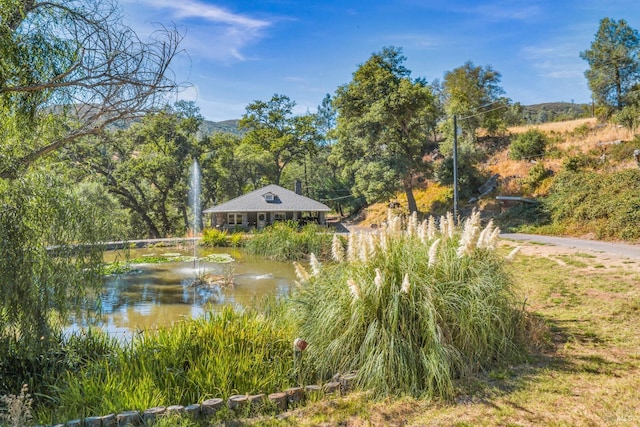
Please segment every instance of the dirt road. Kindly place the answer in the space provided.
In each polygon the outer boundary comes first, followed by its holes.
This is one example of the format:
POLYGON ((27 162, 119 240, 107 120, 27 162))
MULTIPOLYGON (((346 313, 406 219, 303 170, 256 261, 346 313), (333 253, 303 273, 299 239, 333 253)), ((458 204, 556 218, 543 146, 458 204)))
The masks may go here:
POLYGON ((640 245, 607 242, 581 239, 523 234, 504 233, 499 236, 504 239, 542 243, 546 245, 552 245, 564 248, 600 253, 604 255, 618 256, 633 259, 640 259, 640 245))

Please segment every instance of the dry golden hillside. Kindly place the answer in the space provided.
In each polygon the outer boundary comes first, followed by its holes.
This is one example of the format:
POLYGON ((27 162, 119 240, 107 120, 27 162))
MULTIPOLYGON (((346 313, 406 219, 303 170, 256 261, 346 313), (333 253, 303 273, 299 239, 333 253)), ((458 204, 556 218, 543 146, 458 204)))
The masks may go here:
MULTIPOLYGON (((485 175, 490 176, 496 174, 500 176, 500 185, 481 206, 491 209, 489 200, 494 201, 496 195, 518 195, 532 197, 545 195, 551 183, 551 178, 534 189, 529 188, 524 184, 531 168, 537 163, 542 163, 546 169, 558 173, 565 157, 586 154, 597 157, 602 155, 606 157, 619 141, 631 141, 634 136, 632 132, 616 125, 598 123, 594 117, 561 122, 554 122, 535 125, 508 128, 507 137, 512 137, 533 128, 539 129, 549 137, 550 143, 546 157, 536 162, 511 160, 508 155, 508 141, 505 137, 497 138, 493 144, 491 138, 483 137, 481 140, 492 145, 491 154, 479 167, 485 175)), ((452 208, 453 189, 436 183, 427 181, 415 190, 414 194, 420 211, 424 213, 441 214, 452 208)), ((367 226, 378 224, 385 219, 390 203, 396 203, 400 206, 394 209, 397 213, 407 213, 406 195, 399 193, 394 199, 369 206, 365 211, 360 225, 367 226)), ((617 169, 638 167, 631 157, 609 167, 617 169)), ((462 206, 467 200, 460 200, 462 206)))

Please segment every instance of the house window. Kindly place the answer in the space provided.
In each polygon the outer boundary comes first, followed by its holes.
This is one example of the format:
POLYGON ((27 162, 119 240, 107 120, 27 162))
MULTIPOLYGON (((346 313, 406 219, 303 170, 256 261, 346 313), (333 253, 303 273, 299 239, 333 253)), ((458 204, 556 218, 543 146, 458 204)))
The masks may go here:
POLYGON ((227 224, 230 225, 242 225, 243 221, 243 217, 242 213, 228 213, 227 216, 227 224))
POLYGON ((275 199, 275 195, 272 193, 267 193, 264 195, 265 201, 269 202, 273 202, 275 199))
POLYGON ((275 212, 274 215, 274 221, 282 221, 286 220, 286 213, 284 212, 275 212))

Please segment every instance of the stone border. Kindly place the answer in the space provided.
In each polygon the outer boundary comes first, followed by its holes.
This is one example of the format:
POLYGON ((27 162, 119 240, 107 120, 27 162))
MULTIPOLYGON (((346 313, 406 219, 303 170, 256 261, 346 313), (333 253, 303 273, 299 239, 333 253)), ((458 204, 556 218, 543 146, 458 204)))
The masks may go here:
POLYGON ((153 425, 160 418, 175 414, 191 417, 195 419, 206 419, 212 417, 225 407, 235 412, 244 411, 252 407, 260 407, 268 404, 282 412, 301 404, 309 397, 340 393, 344 394, 352 390, 355 385, 356 374, 351 373, 342 375, 336 375, 333 380, 321 386, 317 385, 310 385, 290 388, 280 392, 275 392, 268 395, 263 393, 254 395, 232 395, 225 401, 220 398, 214 398, 208 399, 198 404, 192 404, 187 406, 177 405, 165 407, 155 407, 140 411, 127 411, 122 413, 88 417, 83 419, 72 420, 61 424, 57 424, 51 427, 110 427, 143 426, 153 425))

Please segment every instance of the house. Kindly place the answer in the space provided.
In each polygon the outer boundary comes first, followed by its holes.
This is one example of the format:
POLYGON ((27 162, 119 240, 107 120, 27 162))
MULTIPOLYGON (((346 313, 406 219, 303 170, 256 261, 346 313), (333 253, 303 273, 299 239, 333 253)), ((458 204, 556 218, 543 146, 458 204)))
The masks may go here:
POLYGON ((325 214, 331 209, 323 204, 301 194, 301 183, 296 181, 296 191, 291 191, 277 185, 269 185, 205 210, 204 213, 210 215, 210 226, 225 229, 233 229, 238 228, 247 229, 254 228, 261 229, 277 221, 290 220, 305 222, 315 222, 322 225, 326 224, 325 214))

